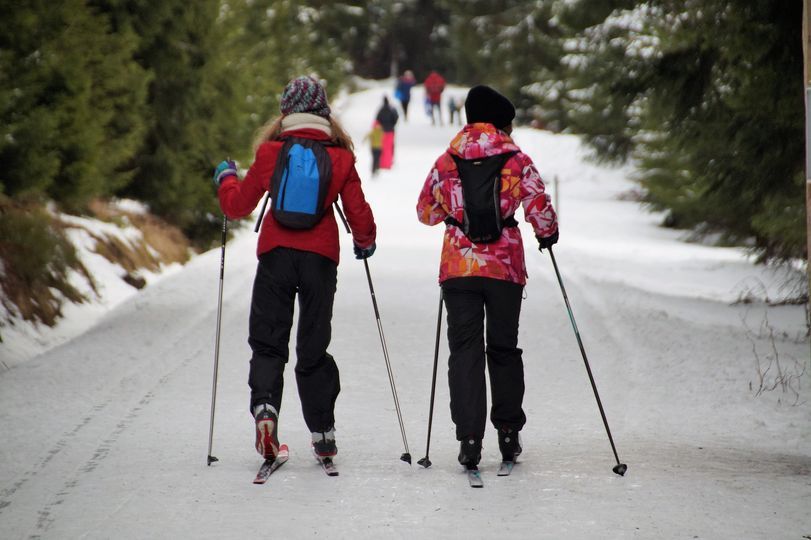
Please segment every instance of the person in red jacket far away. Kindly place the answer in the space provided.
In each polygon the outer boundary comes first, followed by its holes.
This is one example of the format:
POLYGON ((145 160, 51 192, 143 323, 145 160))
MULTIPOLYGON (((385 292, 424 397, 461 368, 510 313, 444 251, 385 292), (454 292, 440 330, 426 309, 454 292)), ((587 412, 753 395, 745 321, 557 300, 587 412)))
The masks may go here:
POLYGON ((425 80, 424 85, 426 96, 426 100, 430 108, 430 113, 432 124, 437 124, 442 125, 441 104, 441 99, 446 83, 445 79, 441 75, 435 71, 431 71, 425 80))
POLYGON ((288 345, 297 294, 299 306, 295 373, 304 419, 312 434, 313 448, 318 457, 324 458, 336 455, 334 405, 340 390, 339 371, 334 359, 327 351, 331 338, 331 322, 339 259, 339 233, 332 205, 340 197, 346 217, 351 227, 356 258, 365 259, 375 252, 376 227, 371 209, 364 196, 355 164, 352 140, 331 113, 324 87, 312 77, 299 77, 289 82, 282 93, 280 105, 281 116, 271 121, 262 129, 255 143, 255 159, 242 182, 238 179, 234 161, 222 161, 217 168, 214 178, 222 211, 230 220, 245 217, 251 213, 270 186, 276 167, 284 167, 292 151, 279 161, 285 140, 295 137, 319 142, 326 151, 331 167, 320 220, 309 229, 293 229, 281 224, 270 210, 263 218, 257 246, 258 265, 253 286, 248 341, 252 351, 249 373, 250 407, 256 426, 256 450, 266 459, 274 459, 279 450, 278 421, 282 400, 283 372, 288 359, 288 345))

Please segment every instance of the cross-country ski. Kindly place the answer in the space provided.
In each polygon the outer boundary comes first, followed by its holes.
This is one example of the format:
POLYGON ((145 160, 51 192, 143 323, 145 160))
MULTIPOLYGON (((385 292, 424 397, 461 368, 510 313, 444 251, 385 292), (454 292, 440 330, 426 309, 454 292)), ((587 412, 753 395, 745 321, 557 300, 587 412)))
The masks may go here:
POLYGON ((499 476, 510 476, 512 472, 515 462, 513 461, 503 461, 499 464, 499 468, 497 474, 499 476))
POLYGON ((476 467, 471 468, 465 468, 466 475, 468 479, 470 487, 475 488, 483 488, 484 484, 481 475, 481 471, 476 467))
POLYGON ((272 460, 265 460, 258 471, 253 481, 254 484, 264 484, 276 470, 286 463, 289 457, 289 451, 287 445, 282 444, 276 457, 272 460))
POLYGON ((339 472, 332 458, 328 457, 322 458, 316 456, 316 459, 327 476, 333 477, 339 475, 339 472))

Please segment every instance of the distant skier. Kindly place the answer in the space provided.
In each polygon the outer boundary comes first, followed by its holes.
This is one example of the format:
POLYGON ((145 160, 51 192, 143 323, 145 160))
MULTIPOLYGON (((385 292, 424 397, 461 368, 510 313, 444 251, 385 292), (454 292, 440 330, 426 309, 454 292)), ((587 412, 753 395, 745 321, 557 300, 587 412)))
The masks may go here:
POLYGON ((277 429, 284 381, 283 372, 288 359, 288 343, 297 295, 299 308, 295 373, 304 419, 312 435, 313 450, 320 459, 330 458, 336 454, 334 407, 340 388, 338 367, 327 349, 331 339, 331 322, 339 258, 339 235, 332 205, 340 196, 347 219, 351 225, 356 259, 371 257, 375 250, 376 227, 371 209, 366 201, 355 165, 352 140, 331 114, 324 87, 312 77, 300 77, 290 81, 283 91, 280 104, 281 116, 265 125, 255 143, 255 160, 244 179, 239 181, 234 161, 223 161, 217 167, 214 178, 222 210, 231 220, 249 216, 267 190, 274 194, 270 211, 264 216, 257 246, 258 265, 254 283, 250 313, 248 342, 252 350, 248 383, 251 389, 250 410, 255 417, 257 451, 266 459, 273 460, 279 449, 277 429))
POLYGON ((514 216, 519 206, 523 206, 524 219, 532 225, 542 251, 558 241, 558 227, 555 213, 540 176, 531 159, 510 138, 516 108, 507 98, 487 86, 476 86, 469 91, 464 105, 468 123, 453 139, 448 150, 437 159, 424 184, 417 203, 418 220, 428 225, 446 224, 440 267, 439 281, 443 292, 448 324, 450 410, 460 445, 459 462, 473 469, 480 460, 487 413, 485 364, 489 371, 492 400, 490 419, 498 434, 499 447, 504 461, 514 461, 522 449, 518 435, 527 420, 523 410, 524 380, 522 351, 517 345, 519 317, 523 291, 527 276, 521 234, 514 216), (494 187, 499 192, 497 208, 492 196, 494 187))
POLYGON ((380 167, 380 160, 382 149, 383 132, 382 127, 379 122, 375 120, 370 131, 364 136, 364 141, 369 141, 372 157, 372 176, 376 176, 380 167))
POLYGON ((445 80, 440 74, 435 71, 431 71, 424 82, 424 86, 427 100, 430 105, 431 110, 430 115, 432 123, 442 125, 441 104, 441 98, 446 84, 445 80))
POLYGON ((416 83, 412 70, 406 70, 402 76, 398 78, 395 88, 395 98, 399 100, 403 111, 404 120, 407 121, 408 109, 411 97, 411 89, 416 83))
POLYGON ((388 98, 384 96, 382 104, 376 115, 376 121, 380 123, 383 131, 382 144, 382 148, 380 160, 380 168, 385 169, 391 169, 393 164, 395 143, 395 127, 399 119, 399 115, 396 109, 390 105, 388 98))
POLYGON ((447 101, 448 108, 449 112, 449 124, 452 125, 456 124, 463 125, 461 114, 461 100, 454 96, 450 96, 447 101))

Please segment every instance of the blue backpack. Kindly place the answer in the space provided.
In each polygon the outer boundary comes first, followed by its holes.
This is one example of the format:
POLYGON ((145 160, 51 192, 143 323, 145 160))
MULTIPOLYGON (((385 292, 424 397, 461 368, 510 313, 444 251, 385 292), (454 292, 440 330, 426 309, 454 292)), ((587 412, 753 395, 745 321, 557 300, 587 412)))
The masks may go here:
POLYGON ((294 229, 310 229, 320 222, 324 214, 324 204, 332 174, 332 164, 323 142, 297 137, 288 137, 285 142, 279 155, 269 187, 269 196, 272 201, 271 211, 275 220, 281 225, 294 229))

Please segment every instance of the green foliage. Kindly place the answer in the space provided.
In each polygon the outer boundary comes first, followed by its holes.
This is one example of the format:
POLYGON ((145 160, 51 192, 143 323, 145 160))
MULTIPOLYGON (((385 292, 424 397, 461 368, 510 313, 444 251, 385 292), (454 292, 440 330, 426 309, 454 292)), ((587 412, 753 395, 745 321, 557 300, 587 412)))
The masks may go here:
POLYGON ((217 234, 219 209, 209 176, 215 163, 229 155, 249 162, 252 133, 278 111, 278 97, 287 81, 301 73, 316 74, 329 83, 332 95, 337 94, 350 65, 342 53, 336 18, 348 25, 360 15, 348 5, 320 1, 218 0, 69 0, 53 3, 42 0, 15 7, 4 1, 0 9, 4 24, 0 29, 0 191, 12 197, 54 199, 64 210, 81 212, 92 197, 130 196, 146 202, 155 213, 169 220, 202 245, 217 234))
POLYGON ((456 78, 456 66, 453 60, 449 33, 450 1, 443 0, 360 0, 333 2, 329 0, 308 0, 299 3, 318 9, 322 13, 318 30, 323 35, 329 35, 333 45, 344 53, 351 62, 349 66, 354 74, 366 78, 379 79, 401 74, 406 68, 413 71, 420 81, 434 68, 452 79, 456 78))
POLYGON ((763 260, 800 258, 805 254, 805 215, 803 191, 803 106, 801 28, 801 4, 774 0, 759 2, 716 0, 657 0, 615 3, 610 10, 596 8, 606 3, 585 0, 561 5, 558 18, 566 29, 565 53, 551 79, 563 81, 556 95, 537 94, 546 115, 559 123, 559 127, 584 135, 600 159, 611 161, 635 160, 640 166, 639 178, 651 207, 668 211, 668 224, 720 235, 725 241, 751 245, 763 260))
POLYGON ((558 63, 561 45, 561 33, 552 18, 552 2, 531 2, 512 0, 482 0, 472 3, 461 0, 448 0, 447 4, 451 10, 449 38, 455 69, 451 74, 461 83, 491 85, 506 95, 517 105, 519 121, 530 119, 536 100, 532 94, 542 76, 558 63))
POLYGON ((23 320, 39 322, 52 326, 61 315, 61 309, 65 299, 78 303, 85 301, 86 297, 71 284, 71 270, 83 273, 92 288, 96 286, 79 260, 72 244, 66 236, 62 225, 38 205, 29 203, 19 204, 4 196, 0 196, 0 264, 3 276, 0 282, 0 299, 6 308, 13 311, 23 320))
POLYGON ((251 160, 250 147, 254 132, 269 120, 279 115, 279 100, 283 89, 290 80, 301 75, 313 75, 324 83, 330 99, 334 98, 348 74, 348 61, 342 54, 338 41, 343 30, 338 23, 350 25, 357 18, 353 11, 346 12, 344 4, 328 2, 281 0, 257 0, 249 2, 233 0, 228 2, 221 21, 224 54, 228 59, 228 66, 241 92, 241 110, 236 111, 231 130, 231 156, 245 160, 251 160))
POLYGON ((116 193, 145 201, 154 213, 181 227, 191 237, 198 238, 216 232, 214 227, 200 227, 208 222, 205 216, 218 210, 213 190, 207 180, 214 162, 229 140, 229 131, 233 118, 229 117, 238 98, 218 42, 222 37, 217 23, 220 3, 214 0, 185 3, 156 0, 98 2, 100 8, 108 12, 118 28, 134 31, 139 36, 138 47, 135 56, 142 68, 150 74, 147 97, 145 101, 146 132, 133 159, 133 181, 116 193))
POLYGON ((798 2, 726 0, 250 0, 64 0, 60 2, 33 0, 18 6, 0 2, 0 191, 15 199, 53 199, 62 207, 79 212, 90 198, 114 195, 138 198, 202 245, 219 235, 219 209, 210 181, 211 167, 228 156, 250 164, 253 132, 278 113, 278 99, 285 84, 296 75, 311 74, 325 82, 333 99, 350 74, 380 78, 412 68, 418 79, 437 68, 451 83, 492 84, 517 103, 519 121, 539 121, 548 128, 582 134, 600 160, 619 162, 632 158, 639 165, 648 205, 667 212, 670 225, 720 234, 726 241, 753 245, 764 259, 801 257, 804 252, 802 54, 800 36, 801 8, 798 2))
POLYGON ((0 258, 4 265, 6 275, 3 281, 25 283, 28 288, 55 286, 67 287, 66 278, 69 269, 80 265, 74 248, 64 235, 61 229, 55 226, 50 215, 43 210, 15 208, 4 202, 0 211, 0 258))
POLYGON ((7 195, 48 195, 70 209, 79 209, 93 196, 109 194, 129 180, 126 166, 139 142, 143 124, 138 106, 144 95, 143 73, 131 58, 136 39, 132 34, 113 32, 106 18, 85 6, 82 0, 68 0, 63 2, 31 2, 24 8, 5 6, 1 9, 4 24, 0 29, 0 149, 0 184, 7 195))
POLYGON ((345 69, 329 35, 319 31, 324 14, 299 2, 287 0, 168 2, 162 0, 98 1, 120 28, 131 28, 139 35, 138 62, 151 76, 146 104, 148 128, 134 162, 133 182, 118 193, 146 201, 152 211, 177 225, 193 240, 203 246, 218 233, 219 209, 210 181, 211 169, 219 161, 229 156, 249 163, 252 158, 250 150, 254 132, 271 117, 278 115, 278 99, 285 84, 299 74, 315 74, 332 84, 336 93, 345 75, 345 69))

